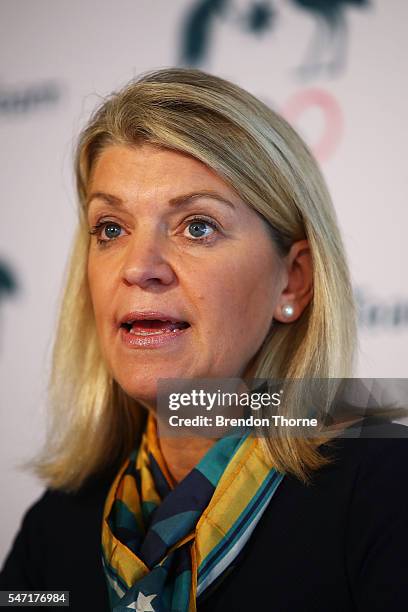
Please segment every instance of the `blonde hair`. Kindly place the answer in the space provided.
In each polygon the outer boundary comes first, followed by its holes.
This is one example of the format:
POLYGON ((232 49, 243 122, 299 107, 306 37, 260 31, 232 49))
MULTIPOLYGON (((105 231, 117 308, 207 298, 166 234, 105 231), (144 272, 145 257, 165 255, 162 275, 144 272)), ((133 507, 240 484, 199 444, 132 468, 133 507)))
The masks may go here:
MULTIPOLYGON (((94 113, 80 136, 76 153, 76 177, 79 202, 79 221, 72 251, 54 347, 49 390, 51 418, 45 450, 34 469, 51 487, 74 491, 92 474, 122 460, 128 455, 143 427, 145 412, 140 404, 126 395, 108 372, 100 351, 87 279, 87 257, 90 239, 85 215, 87 185, 95 160, 108 144, 137 145, 144 142, 189 154, 206 164, 235 189, 242 199, 268 222, 274 243, 281 254, 286 254, 294 241, 306 238, 309 242, 313 261, 314 291, 312 300, 299 319, 291 324, 274 323, 256 356, 252 369, 254 378, 304 379, 309 377, 338 378, 350 376, 353 368, 356 336, 355 307, 345 254, 335 214, 327 188, 315 160, 302 140, 284 119, 252 95, 234 84, 198 70, 171 68, 146 73, 106 99, 94 113)), ((306 483, 310 472, 328 462, 317 449, 322 441, 290 437, 280 431, 264 439, 264 449, 279 470, 293 474, 306 483)))

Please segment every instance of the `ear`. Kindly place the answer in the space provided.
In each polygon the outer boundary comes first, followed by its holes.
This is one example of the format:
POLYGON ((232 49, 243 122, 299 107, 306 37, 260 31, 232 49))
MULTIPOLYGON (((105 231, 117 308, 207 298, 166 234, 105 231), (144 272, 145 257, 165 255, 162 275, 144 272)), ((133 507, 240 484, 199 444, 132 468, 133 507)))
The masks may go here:
POLYGON ((290 323, 298 319, 311 300, 313 295, 313 264, 309 245, 307 240, 302 240, 294 243, 284 261, 283 266, 284 287, 278 299, 274 312, 274 319, 284 323, 290 323), (282 309, 286 306, 291 306, 294 313, 286 317, 282 309))

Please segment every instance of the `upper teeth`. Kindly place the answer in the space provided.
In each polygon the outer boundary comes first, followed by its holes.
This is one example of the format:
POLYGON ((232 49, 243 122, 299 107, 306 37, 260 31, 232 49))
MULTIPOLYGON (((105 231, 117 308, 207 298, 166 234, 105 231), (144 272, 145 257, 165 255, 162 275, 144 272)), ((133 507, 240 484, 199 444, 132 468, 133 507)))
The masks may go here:
MULTIPOLYGON (((130 325, 136 322, 143 321, 147 319, 134 319, 136 320, 131 320, 126 322, 125 324, 128 325, 130 325)), ((171 321, 163 320, 161 320, 159 321, 171 323, 171 321)), ((158 319, 153 319, 156 320, 158 319)))

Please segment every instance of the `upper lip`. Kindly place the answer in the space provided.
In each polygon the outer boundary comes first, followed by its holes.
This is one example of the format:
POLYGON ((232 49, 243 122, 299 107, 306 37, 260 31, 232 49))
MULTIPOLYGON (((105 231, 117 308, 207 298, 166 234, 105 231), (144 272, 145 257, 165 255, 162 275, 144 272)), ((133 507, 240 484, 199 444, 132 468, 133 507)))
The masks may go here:
POLYGON ((189 323, 184 319, 176 315, 155 311, 131 311, 123 315, 119 320, 118 325, 119 327, 124 324, 136 320, 149 319, 154 320, 169 321, 173 323, 184 322, 189 323))

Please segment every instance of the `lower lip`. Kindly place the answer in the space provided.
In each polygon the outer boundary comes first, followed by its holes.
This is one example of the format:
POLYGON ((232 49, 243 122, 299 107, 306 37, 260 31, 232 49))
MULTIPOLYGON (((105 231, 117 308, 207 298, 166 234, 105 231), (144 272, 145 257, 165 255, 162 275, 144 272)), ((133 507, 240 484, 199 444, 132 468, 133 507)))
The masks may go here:
POLYGON ((143 333, 137 334, 129 332, 125 327, 120 327, 120 333, 122 342, 127 346, 131 348, 156 348, 168 345, 177 341, 187 332, 190 330, 190 327, 182 329, 178 329, 173 331, 167 331, 156 333, 143 333))

